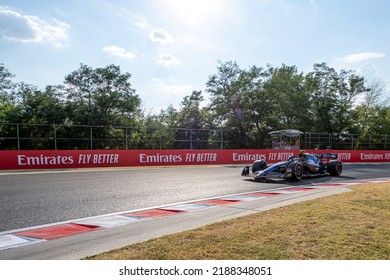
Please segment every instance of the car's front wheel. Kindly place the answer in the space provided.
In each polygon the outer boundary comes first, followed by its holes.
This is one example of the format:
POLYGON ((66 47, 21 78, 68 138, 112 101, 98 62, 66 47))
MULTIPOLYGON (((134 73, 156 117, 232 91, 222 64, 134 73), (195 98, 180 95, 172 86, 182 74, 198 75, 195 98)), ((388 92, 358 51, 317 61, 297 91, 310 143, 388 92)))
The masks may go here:
POLYGON ((288 168, 291 168, 291 180, 297 181, 301 180, 301 179, 303 175, 303 166, 301 162, 293 162, 288 165, 288 168))
POLYGON ((252 173, 257 172, 255 171, 263 170, 267 168, 267 163, 263 160, 258 160, 254 162, 252 166, 252 173))

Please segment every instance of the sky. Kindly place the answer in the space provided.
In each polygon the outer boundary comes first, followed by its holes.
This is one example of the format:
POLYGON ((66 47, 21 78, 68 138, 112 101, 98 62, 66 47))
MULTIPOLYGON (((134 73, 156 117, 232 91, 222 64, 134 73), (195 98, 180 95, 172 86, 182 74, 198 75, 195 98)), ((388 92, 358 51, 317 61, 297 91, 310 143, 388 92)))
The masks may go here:
POLYGON ((390 1, 382 0, 144 0, 0 0, 0 61, 8 71, 15 75, 14 82, 22 81, 43 89, 48 85, 61 85, 66 76, 79 68, 81 63, 94 68, 119 65, 122 73, 131 73, 130 82, 142 101, 142 107, 148 112, 156 113, 170 105, 180 110, 180 101, 195 90, 202 90, 208 104, 206 86, 209 76, 217 73, 218 62, 235 61, 243 70, 255 65, 260 67, 269 64, 275 67, 285 65, 298 67, 299 72, 307 73, 313 70, 313 64, 323 62, 339 71, 343 69, 355 71, 366 78, 368 83, 378 79, 386 84, 384 96, 390 96, 390 1))

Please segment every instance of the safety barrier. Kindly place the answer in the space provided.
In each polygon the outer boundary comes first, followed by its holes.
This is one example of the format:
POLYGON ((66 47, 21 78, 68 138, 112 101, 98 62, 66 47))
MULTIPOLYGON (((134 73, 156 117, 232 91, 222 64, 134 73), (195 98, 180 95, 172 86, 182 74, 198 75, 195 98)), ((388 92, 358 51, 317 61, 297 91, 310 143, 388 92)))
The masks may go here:
MULTIPOLYGON (((75 168, 94 167, 116 167, 139 166, 155 166, 221 164, 249 164, 256 160, 263 159, 270 163, 287 160, 292 155, 297 155, 298 151, 294 150, 283 150, 255 149, 253 150, 24 150, 0 151, 0 170, 27 169, 75 168)), ((337 153, 339 158, 343 162, 390 162, 390 150, 308 150, 305 152, 318 153, 337 153)))

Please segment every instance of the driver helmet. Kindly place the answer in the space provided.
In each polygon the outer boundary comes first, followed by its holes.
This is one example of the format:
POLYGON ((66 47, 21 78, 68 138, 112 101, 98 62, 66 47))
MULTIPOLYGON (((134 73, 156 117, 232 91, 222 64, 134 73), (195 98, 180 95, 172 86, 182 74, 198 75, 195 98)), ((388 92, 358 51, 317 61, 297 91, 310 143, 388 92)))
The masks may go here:
POLYGON ((307 155, 306 154, 304 151, 300 151, 298 155, 300 158, 306 158, 307 155))

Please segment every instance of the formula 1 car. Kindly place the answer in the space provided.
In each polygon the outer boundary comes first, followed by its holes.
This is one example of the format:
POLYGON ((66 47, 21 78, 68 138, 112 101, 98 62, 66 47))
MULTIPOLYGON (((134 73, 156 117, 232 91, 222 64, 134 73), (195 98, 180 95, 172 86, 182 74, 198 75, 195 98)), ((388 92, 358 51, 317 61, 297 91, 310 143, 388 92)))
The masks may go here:
POLYGON ((338 158, 337 154, 313 154, 302 152, 300 152, 298 156, 292 156, 286 161, 278 162, 268 167, 265 160, 258 160, 253 163, 251 167, 247 166, 243 168, 241 175, 251 177, 257 181, 258 180, 269 178, 286 179, 288 180, 297 181, 303 178, 323 176, 329 175, 334 176, 339 176, 342 171, 342 163, 338 158))

